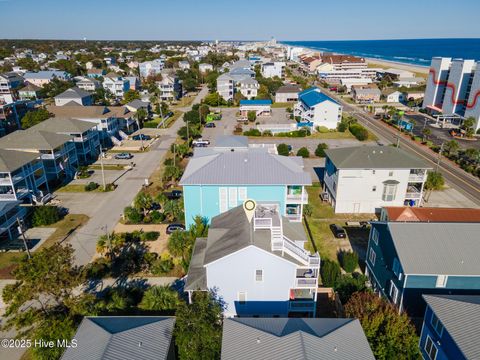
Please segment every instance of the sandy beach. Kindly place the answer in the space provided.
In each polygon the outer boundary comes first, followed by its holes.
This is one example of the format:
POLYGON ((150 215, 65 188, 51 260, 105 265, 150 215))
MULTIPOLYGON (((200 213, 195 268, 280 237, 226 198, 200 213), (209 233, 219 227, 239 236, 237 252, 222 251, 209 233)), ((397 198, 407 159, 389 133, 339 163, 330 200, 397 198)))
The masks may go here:
POLYGON ((429 67, 425 66, 411 64, 378 59, 374 58, 365 58, 366 62, 372 66, 375 66, 383 68, 393 68, 401 70, 409 71, 425 76, 429 73, 429 67))

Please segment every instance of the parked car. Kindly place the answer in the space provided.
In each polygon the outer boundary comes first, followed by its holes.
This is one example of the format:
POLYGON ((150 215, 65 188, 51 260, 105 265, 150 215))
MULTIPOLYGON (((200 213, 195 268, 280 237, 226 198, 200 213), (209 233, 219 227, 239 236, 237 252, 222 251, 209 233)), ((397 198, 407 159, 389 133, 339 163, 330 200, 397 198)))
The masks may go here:
POLYGON ((346 238, 346 231, 340 226, 335 224, 331 224, 330 227, 331 230, 335 237, 336 238, 346 238))
POLYGON ((204 126, 207 128, 214 128, 216 127, 215 123, 211 122, 208 123, 204 126))
POLYGON ((175 231, 185 231, 185 226, 182 224, 171 224, 167 226, 166 230, 166 234, 169 235, 173 233, 175 231))
POLYGON ((182 197, 183 193, 181 190, 173 190, 173 191, 165 193, 165 196, 170 200, 176 200, 182 197))
POLYGON ((199 138, 200 139, 193 140, 192 144, 194 145, 192 146, 202 145, 200 146, 206 145, 204 146, 210 145, 210 141, 205 139, 199 138))
POLYGON ((137 134, 132 137, 132 139, 137 141, 146 140, 151 140, 151 136, 143 134, 137 134))
POLYGON ((132 157, 134 156, 130 153, 126 152, 122 153, 119 153, 114 156, 115 159, 122 160, 126 160, 134 158, 132 157))
POLYGON ((175 114, 171 111, 169 112, 164 116, 164 120, 165 120, 173 116, 175 114))

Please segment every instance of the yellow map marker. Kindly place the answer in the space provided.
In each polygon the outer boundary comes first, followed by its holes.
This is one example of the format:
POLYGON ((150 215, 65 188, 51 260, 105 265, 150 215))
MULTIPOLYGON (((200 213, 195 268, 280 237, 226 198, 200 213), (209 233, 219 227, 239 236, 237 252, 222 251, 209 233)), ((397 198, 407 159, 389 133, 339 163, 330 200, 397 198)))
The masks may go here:
POLYGON ((243 203, 243 208, 249 222, 250 223, 253 217, 256 207, 256 202, 250 198, 243 203))

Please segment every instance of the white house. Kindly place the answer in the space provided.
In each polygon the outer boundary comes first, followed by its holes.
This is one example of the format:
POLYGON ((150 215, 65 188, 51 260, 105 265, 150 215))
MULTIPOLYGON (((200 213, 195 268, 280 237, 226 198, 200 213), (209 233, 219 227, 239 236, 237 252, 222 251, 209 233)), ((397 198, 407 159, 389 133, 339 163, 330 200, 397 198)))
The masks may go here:
POLYGON ((275 96, 275 102, 278 103, 294 102, 298 101, 298 95, 301 90, 299 86, 295 85, 284 85, 286 86, 282 86, 276 91, 275 96))
POLYGON ((191 69, 190 68, 190 63, 187 61, 179 61, 179 63, 178 64, 180 69, 185 70, 191 69))
POLYGON ((294 109, 295 116, 300 116, 303 122, 311 123, 311 127, 314 129, 318 126, 323 126, 329 129, 336 129, 338 124, 341 120, 342 116, 342 106, 334 100, 320 91, 320 89, 316 87, 312 87, 299 93, 298 101, 294 109))
POLYGON ((402 92, 395 90, 387 90, 389 91, 385 91, 383 94, 387 103, 400 103, 405 101, 405 94, 402 92))
POLYGON ((123 97, 125 92, 129 90, 129 85, 130 85, 129 81, 119 76, 114 77, 114 76, 109 77, 108 75, 107 77, 105 77, 102 85, 103 85, 104 89, 119 98, 123 97))
POLYGON ((326 150, 326 159, 324 175, 324 190, 328 195, 331 203, 337 213, 374 213, 384 206, 421 206, 425 182, 427 178, 427 171, 431 168, 421 160, 399 148, 387 146, 360 146, 355 147, 332 149, 326 150))
POLYGON ((78 87, 73 87, 54 97, 55 102, 55 106, 75 105, 88 106, 93 105, 93 99, 92 94, 78 87))
POLYGON ((222 98, 227 101, 232 100, 233 100, 234 90, 234 79, 228 74, 221 74, 217 79, 217 91, 222 98))
POLYGON ((219 296, 226 302, 225 317, 239 316, 285 317, 293 313, 307 313, 314 317, 320 264, 319 253, 312 254, 303 248, 307 239, 302 223, 292 223, 286 218, 279 215, 278 204, 257 204, 252 200, 246 200, 243 205, 234 208, 213 218, 209 230, 207 238, 197 238, 191 260, 185 287, 190 299, 193 291, 204 291, 208 289, 216 289, 219 296), (243 210, 251 205, 251 210, 243 210))
POLYGON ((79 81, 76 84, 77 87, 86 91, 93 92, 97 89, 101 88, 101 84, 98 80, 91 78, 84 78, 79 81))
POLYGON ((270 78, 277 77, 281 79, 284 75, 284 70, 286 65, 285 62, 270 62, 263 64, 261 67, 261 72, 263 77, 270 78))
POLYGON ((160 74, 161 72, 164 68, 164 63, 163 59, 155 59, 155 60, 143 62, 138 64, 139 72, 141 77, 145 78, 149 76, 160 74))
POLYGON ((177 76, 173 74, 162 73, 162 80, 156 82, 157 86, 160 91, 160 96, 161 100, 168 101, 172 101, 178 99, 182 97, 182 86, 177 76))
POLYGON ((237 86, 238 86, 241 93, 244 97, 248 99, 252 99, 256 97, 259 89, 260 85, 257 80, 254 79, 250 77, 247 77, 237 82, 237 86))
POLYGON ((211 64, 206 63, 203 63, 199 64, 199 70, 201 73, 205 73, 209 71, 213 71, 213 65, 211 64))

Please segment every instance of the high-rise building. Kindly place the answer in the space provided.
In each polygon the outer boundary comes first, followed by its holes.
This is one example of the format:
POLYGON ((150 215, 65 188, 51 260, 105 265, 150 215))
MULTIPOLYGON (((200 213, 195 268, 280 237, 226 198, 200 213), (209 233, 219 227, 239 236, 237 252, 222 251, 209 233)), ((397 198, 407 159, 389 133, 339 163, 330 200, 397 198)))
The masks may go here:
POLYGON ((474 130, 477 131, 480 127, 480 62, 476 62, 472 60, 455 59, 435 57, 432 60, 427 82, 427 86, 423 106, 433 112, 448 118, 464 119, 472 116, 475 120, 474 130))

